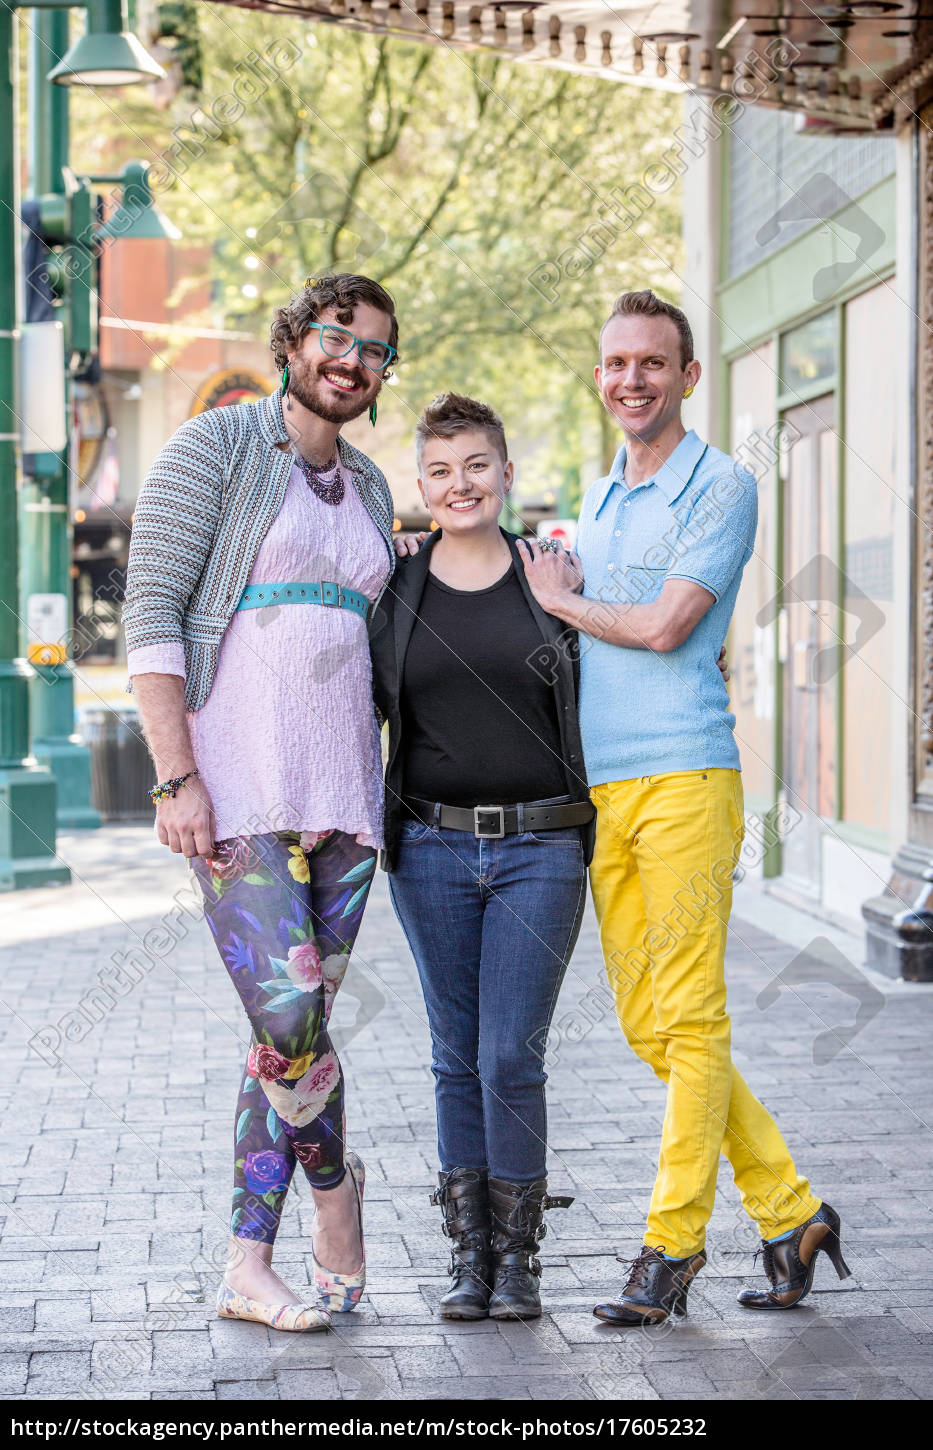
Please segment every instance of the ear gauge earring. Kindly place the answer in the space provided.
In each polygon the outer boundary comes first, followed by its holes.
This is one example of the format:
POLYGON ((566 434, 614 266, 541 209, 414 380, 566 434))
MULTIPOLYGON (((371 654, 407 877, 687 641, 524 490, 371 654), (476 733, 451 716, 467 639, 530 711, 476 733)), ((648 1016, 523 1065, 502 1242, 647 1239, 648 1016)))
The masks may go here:
POLYGON ((281 392, 287 412, 291 410, 290 400, 288 395, 289 387, 289 367, 286 363, 282 376, 281 392))
POLYGON ((371 425, 375 427, 377 419, 377 405, 376 401, 373 401, 368 414, 371 425))

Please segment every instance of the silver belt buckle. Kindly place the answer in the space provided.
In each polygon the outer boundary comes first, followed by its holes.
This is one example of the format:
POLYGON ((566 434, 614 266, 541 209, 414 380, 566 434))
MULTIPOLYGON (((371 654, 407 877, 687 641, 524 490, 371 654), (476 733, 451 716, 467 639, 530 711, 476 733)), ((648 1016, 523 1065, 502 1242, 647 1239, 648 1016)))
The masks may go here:
POLYGON ((474 836, 478 839, 503 839, 505 834, 504 817, 504 807, 497 805, 479 805, 474 808, 474 836), (497 829, 493 830, 483 829, 480 820, 481 814, 495 814, 497 818, 497 829))
POLYGON ((341 601, 341 590, 339 585, 333 581, 322 581, 322 603, 329 606, 338 607, 341 601))

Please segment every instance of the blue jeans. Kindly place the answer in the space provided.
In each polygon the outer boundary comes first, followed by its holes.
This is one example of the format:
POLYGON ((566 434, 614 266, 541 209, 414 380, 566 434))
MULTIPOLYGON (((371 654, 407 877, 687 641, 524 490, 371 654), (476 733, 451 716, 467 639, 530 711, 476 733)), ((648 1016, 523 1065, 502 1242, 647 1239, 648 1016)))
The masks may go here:
POLYGON ((520 1183, 534 1182, 546 1174, 546 1125, 544 1044, 563 976, 577 937, 584 907, 586 875, 579 831, 575 828, 478 840, 471 833, 404 822, 397 867, 389 876, 391 898, 419 970, 432 1035, 440 1165, 445 1172, 454 1167, 487 1168, 491 1175, 520 1183))

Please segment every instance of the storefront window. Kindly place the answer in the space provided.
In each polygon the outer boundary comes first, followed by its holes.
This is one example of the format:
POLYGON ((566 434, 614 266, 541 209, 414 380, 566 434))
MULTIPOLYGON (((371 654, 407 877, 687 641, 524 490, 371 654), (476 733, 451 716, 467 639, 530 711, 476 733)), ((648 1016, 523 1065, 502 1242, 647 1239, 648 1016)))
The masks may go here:
POLYGON ((815 384, 834 379, 837 369, 836 311, 830 310, 785 334, 781 341, 781 386, 784 393, 792 394, 811 390, 815 384))

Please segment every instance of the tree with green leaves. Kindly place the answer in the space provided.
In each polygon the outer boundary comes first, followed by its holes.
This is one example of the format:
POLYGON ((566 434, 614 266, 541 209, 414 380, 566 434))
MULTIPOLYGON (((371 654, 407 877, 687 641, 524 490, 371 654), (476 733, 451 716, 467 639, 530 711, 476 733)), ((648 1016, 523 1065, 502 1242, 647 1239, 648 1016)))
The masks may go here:
POLYGON ((191 6, 169 7, 184 41, 187 75, 200 78, 195 101, 189 82, 159 110, 144 96, 128 94, 102 125, 99 102, 75 96, 76 130, 83 157, 97 149, 114 170, 114 153, 152 161, 159 200, 190 242, 211 242, 214 303, 208 325, 251 330, 264 337, 272 309, 307 276, 333 269, 367 271, 396 297, 403 334, 394 395, 414 420, 423 403, 443 387, 479 394, 500 408, 510 434, 541 440, 542 471, 554 470, 573 493, 581 455, 581 429, 599 433, 601 413, 592 379, 597 329, 619 291, 649 285, 674 298, 681 257, 679 187, 652 194, 634 213, 618 201, 663 154, 682 115, 679 97, 504 59, 221 6, 196 7, 198 56, 192 60, 191 6))

